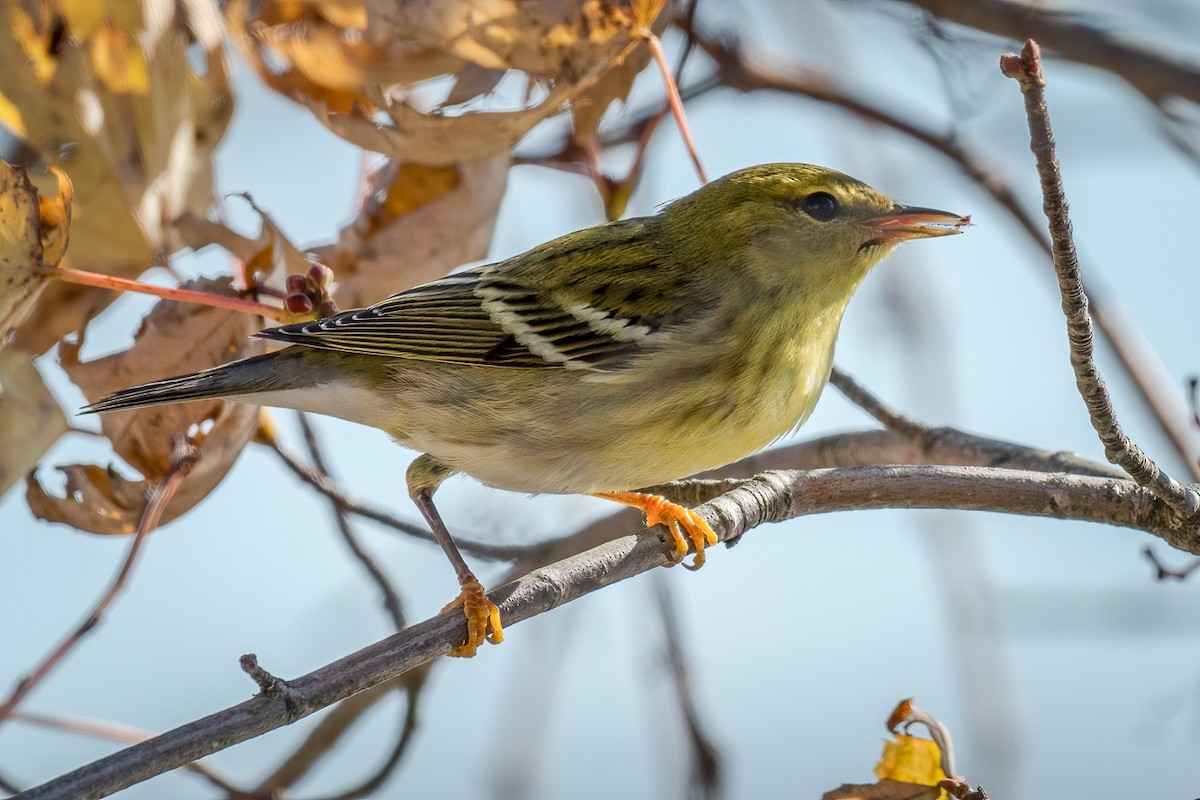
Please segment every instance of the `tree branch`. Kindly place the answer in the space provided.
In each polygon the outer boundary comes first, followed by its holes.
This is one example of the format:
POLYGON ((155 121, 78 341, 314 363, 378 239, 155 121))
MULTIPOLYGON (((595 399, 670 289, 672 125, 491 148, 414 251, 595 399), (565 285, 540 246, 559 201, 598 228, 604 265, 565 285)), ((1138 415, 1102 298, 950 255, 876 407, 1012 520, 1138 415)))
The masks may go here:
MULTIPOLYGON (((812 514, 863 508, 947 508, 981 510, 1108 523, 1148 531, 1178 548, 1200 554, 1200 531, 1195 523, 1184 524, 1171 508, 1148 491, 1127 480, 976 467, 882 466, 763 474, 698 508, 723 541, 733 541, 758 525, 812 514)), ((98 798, 292 722, 448 653, 465 635, 465 620, 452 611, 421 623, 304 676, 287 682, 286 701, 281 692, 269 692, 111 755, 18 795, 21 800, 72 800, 98 798)), ((539 569, 491 593, 509 627, 601 588, 668 563, 664 546, 656 532, 643 530, 539 569)))
POLYGON ((1080 15, 1011 0, 902 0, 948 21, 1018 41, 1033 38, 1062 58, 1095 67, 1119 76, 1154 103, 1158 104, 1172 95, 1200 104, 1200 67, 1183 59, 1106 32, 1094 22, 1090 24, 1080 15))
POLYGON ((1106 385, 1094 360, 1093 329, 1073 239, 1073 233, 1044 92, 1045 81, 1041 66, 1041 54, 1037 43, 1030 38, 1020 56, 1009 54, 1001 57, 1001 72, 1017 80, 1023 94, 1030 133, 1030 146, 1035 156, 1053 248, 1053 258, 1066 319, 1071 362, 1079 392, 1086 404, 1091 422, 1105 448, 1107 459, 1123 468, 1138 484, 1151 490, 1187 518, 1200 517, 1200 494, 1174 480, 1128 438, 1117 420, 1106 385))

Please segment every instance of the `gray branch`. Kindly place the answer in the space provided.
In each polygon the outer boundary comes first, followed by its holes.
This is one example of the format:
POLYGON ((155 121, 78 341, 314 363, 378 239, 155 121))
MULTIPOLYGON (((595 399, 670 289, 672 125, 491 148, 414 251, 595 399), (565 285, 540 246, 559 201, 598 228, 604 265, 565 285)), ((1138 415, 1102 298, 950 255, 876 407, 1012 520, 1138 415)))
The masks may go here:
MULTIPOLYGON (((724 542, 735 540, 761 524, 834 511, 884 508, 967 509, 1099 522, 1144 530, 1183 550, 1200 554, 1200 533, 1195 522, 1184 520, 1151 492, 1126 479, 980 467, 899 465, 768 472, 746 481, 698 508, 724 542)), ((254 698, 118 752, 16 796, 24 800, 68 800, 99 798, 297 720, 447 654, 465 635, 465 624, 460 612, 439 615, 254 698)), ((536 570, 492 592, 509 627, 587 594, 667 563, 665 547, 655 531, 641 530, 536 570)))

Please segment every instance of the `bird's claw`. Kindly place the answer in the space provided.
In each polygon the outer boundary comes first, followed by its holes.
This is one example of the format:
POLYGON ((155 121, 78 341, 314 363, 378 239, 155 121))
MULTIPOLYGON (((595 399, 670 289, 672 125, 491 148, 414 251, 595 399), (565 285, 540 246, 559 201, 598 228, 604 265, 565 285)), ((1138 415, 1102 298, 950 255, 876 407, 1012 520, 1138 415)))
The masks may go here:
POLYGON ((485 640, 493 644, 499 644, 503 639, 503 631, 499 609, 488 597, 481 583, 473 577, 468 581, 463 581, 461 594, 452 602, 443 608, 442 612, 461 607, 466 618, 467 628, 467 636, 465 642, 451 651, 450 656, 467 658, 475 656, 478 648, 485 640))

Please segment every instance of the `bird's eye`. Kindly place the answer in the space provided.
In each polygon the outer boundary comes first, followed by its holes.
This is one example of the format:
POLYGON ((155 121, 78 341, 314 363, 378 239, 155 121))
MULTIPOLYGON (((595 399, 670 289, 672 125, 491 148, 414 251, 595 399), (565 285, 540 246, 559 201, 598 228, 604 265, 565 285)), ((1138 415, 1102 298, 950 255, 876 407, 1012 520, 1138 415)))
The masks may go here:
POLYGON ((837 200, 830 194, 826 192, 815 192, 802 198, 799 205, 803 211, 815 220, 823 222, 829 221, 837 215, 839 208, 837 200))

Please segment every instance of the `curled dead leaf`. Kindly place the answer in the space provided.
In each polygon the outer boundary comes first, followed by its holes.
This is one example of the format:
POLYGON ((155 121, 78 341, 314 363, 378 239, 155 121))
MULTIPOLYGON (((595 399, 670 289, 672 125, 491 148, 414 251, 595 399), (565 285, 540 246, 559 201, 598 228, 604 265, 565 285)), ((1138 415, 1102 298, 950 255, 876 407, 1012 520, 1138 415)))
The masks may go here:
POLYGON ((459 265, 486 257, 505 187, 510 162, 507 153, 493 157, 446 166, 390 162, 370 177, 370 196, 356 221, 342 230, 337 243, 316 250, 317 259, 333 268, 338 282, 336 298, 343 308, 363 307, 408 287, 444 276, 459 265))
POLYGON ((32 473, 26 477, 26 501, 31 511, 37 518, 69 525, 77 529, 100 534, 131 534, 135 532, 143 509, 147 501, 147 493, 152 484, 125 479, 111 469, 92 465, 73 464, 55 467, 66 476, 65 497, 60 498, 48 492, 32 473))
MULTIPOLYGON (((212 399, 101 415, 101 429, 118 456, 141 473, 146 481, 128 481, 105 469, 74 467, 67 472, 76 487, 64 497, 49 496, 34 480, 26 487, 31 507, 39 517, 98 533, 128 533, 136 523, 144 503, 133 502, 170 469, 173 435, 183 432, 201 449, 202 459, 184 480, 163 516, 163 523, 176 518, 200 501, 222 480, 257 427, 257 407, 212 399)), ((88 362, 78 362, 78 345, 64 344, 60 349, 64 370, 89 400, 94 401, 116 389, 180 373, 199 370, 262 351, 262 341, 247 338, 257 327, 255 319, 245 314, 189 304, 160 302, 144 320, 130 349, 88 362)), ((183 288, 219 293, 232 293, 228 280, 192 281, 183 288)))

